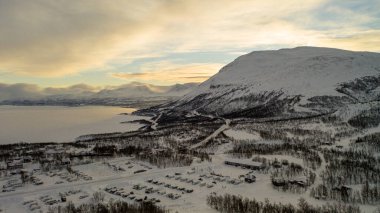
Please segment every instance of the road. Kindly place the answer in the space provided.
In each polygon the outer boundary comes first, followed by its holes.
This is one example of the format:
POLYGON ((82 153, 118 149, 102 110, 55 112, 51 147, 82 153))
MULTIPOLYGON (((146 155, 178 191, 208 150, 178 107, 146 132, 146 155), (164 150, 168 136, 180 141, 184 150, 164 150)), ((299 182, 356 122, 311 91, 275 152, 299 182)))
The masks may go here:
POLYGON ((152 121, 151 129, 152 128, 154 130, 156 130, 158 125, 157 121, 159 120, 162 115, 162 113, 160 113, 156 119, 152 121))
POLYGON ((208 141, 214 138, 220 134, 222 132, 228 129, 231 126, 229 126, 231 121, 228 119, 220 118, 223 119, 225 122, 225 124, 224 124, 210 135, 202 141, 198 143, 191 146, 190 149, 195 149, 204 145, 207 144, 208 141))
MULTIPOLYGON (((326 163, 325 159, 323 155, 324 154, 319 151, 317 151, 319 156, 321 160, 321 166, 315 171, 316 177, 313 185, 316 187, 321 184, 323 183, 322 178, 321 176, 320 176, 322 172, 325 168, 326 167, 326 163)), ((310 194, 311 188, 313 187, 308 187, 307 192, 306 190, 306 194, 310 194)))

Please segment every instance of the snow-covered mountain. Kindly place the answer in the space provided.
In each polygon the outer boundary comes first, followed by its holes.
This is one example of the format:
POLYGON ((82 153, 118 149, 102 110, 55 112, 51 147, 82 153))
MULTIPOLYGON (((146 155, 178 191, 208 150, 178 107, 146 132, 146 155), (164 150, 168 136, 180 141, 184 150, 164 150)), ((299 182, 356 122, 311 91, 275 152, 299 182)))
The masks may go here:
POLYGON ((96 104, 101 104, 106 103, 111 105, 113 101, 122 102, 133 100, 148 100, 150 98, 158 98, 161 100, 172 100, 182 96, 188 93, 198 85, 197 83, 178 84, 167 86, 161 86, 136 82, 131 83, 118 86, 111 86, 101 89, 90 86, 89 85, 81 84, 63 88, 41 88, 36 85, 24 84, 17 84, 9 85, 0 83, 0 103, 7 104, 48 104, 58 105, 63 104, 87 104, 91 103, 96 104))
POLYGON ((309 47, 298 47, 291 49, 283 49, 272 51, 256 51, 239 57, 224 67, 215 75, 200 85, 194 90, 179 100, 165 106, 168 115, 186 112, 195 110, 200 113, 219 115, 229 117, 267 117, 311 115, 334 112, 344 106, 357 103, 370 102, 380 99, 380 53, 356 52, 329 48, 309 47))
POLYGON ((112 87, 105 89, 101 90, 92 96, 94 98, 106 98, 113 97, 111 98, 124 97, 122 98, 129 97, 134 98, 141 97, 145 97, 168 96, 176 96, 180 97, 188 93, 198 85, 197 83, 178 84, 167 86, 159 86, 151 84, 146 84, 138 82, 134 82, 116 87, 112 87))

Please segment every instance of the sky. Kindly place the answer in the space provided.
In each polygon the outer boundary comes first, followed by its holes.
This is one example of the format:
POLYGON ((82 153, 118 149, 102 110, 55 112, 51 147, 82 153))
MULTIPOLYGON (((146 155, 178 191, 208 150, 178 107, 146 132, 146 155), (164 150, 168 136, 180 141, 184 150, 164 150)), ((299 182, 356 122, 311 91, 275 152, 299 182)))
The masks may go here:
POLYGON ((169 85, 178 83, 201 82, 218 72, 220 68, 239 56, 257 50, 288 48, 299 46, 314 46, 340 48, 348 50, 380 52, 380 0, 289 0, 285 1, 271 0, 119 0, 112 1, 98 0, 0 0, 0 81, 4 89, 16 84, 35 88, 54 87, 69 87, 73 85, 89 85, 94 88, 126 84, 132 82, 140 82, 158 85, 169 85))

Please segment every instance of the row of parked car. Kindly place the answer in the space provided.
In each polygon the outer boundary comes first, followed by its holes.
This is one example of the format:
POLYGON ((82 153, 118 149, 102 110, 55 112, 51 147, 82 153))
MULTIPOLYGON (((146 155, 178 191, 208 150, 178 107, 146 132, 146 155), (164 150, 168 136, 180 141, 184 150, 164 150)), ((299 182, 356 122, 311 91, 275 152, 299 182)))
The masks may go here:
MULTIPOLYGON (((59 197, 58 199, 54 199, 52 196, 48 195, 44 195, 39 197, 39 200, 44 204, 48 206, 54 205, 59 203, 62 202, 66 202, 66 197, 69 196, 74 195, 81 192, 81 190, 70 190, 68 191, 59 193, 59 197)), ((38 202, 37 200, 30 200, 23 202, 23 205, 27 207, 30 211, 39 210, 41 209, 41 207, 38 202)), ((82 199, 88 197, 87 193, 83 195, 79 196, 79 199, 82 199)))
POLYGON ((8 181, 7 182, 7 183, 3 185, 2 193, 3 192, 8 192, 15 191, 15 188, 20 187, 22 187, 23 184, 22 183, 19 179, 12 179, 8 181))
MULTIPOLYGON (((203 182, 203 180, 202 178, 196 179, 187 178, 179 176, 175 176, 167 175, 166 178, 171 179, 173 179, 181 182, 190 184, 195 185, 197 185, 201 187, 205 187, 210 188, 214 187, 214 185, 213 183, 209 183, 203 182)), ((215 183, 216 185, 216 182, 215 183)))
POLYGON ((58 193, 61 195, 70 196, 70 195, 74 195, 78 193, 83 192, 79 189, 75 190, 70 190, 62 193, 58 193))
MULTIPOLYGON (((181 197, 181 195, 180 194, 172 193, 166 193, 166 191, 157 189, 157 188, 150 187, 148 188, 147 186, 139 184, 137 184, 133 186, 134 189, 139 190, 145 189, 145 193, 149 194, 154 193, 156 193, 162 196, 165 196, 170 199, 175 200, 181 197)), ((159 182, 159 185, 161 185, 165 186, 164 183, 160 184, 162 182, 159 182)), ((151 180, 147 180, 148 183, 151 180)), ((153 179, 152 182, 150 183, 153 183, 153 179)), ((192 190, 191 191, 192 193, 192 190)))
MULTIPOLYGON (((115 164, 112 164, 108 162, 109 163, 105 163, 108 167, 113 169, 115 171, 125 171, 127 170, 123 167, 119 166, 115 164)), ((131 166, 128 166, 128 168, 133 168, 133 165, 129 165, 131 166)))
MULTIPOLYGON (((57 175, 64 180, 66 180, 68 182, 72 182, 79 181, 81 179, 88 181, 93 179, 93 178, 87 175, 82 172, 77 170, 73 170, 73 172, 71 174, 67 172, 58 174, 57 175)), ((59 183, 55 183, 57 184, 61 183, 60 181, 59 183)))
POLYGON ((58 175, 58 176, 64 180, 66 180, 68 182, 74 182, 79 180, 79 178, 75 175, 67 173, 62 173, 58 175))
POLYGON ((78 176, 78 177, 83 179, 84 180, 88 181, 93 179, 92 177, 86 174, 81 171, 77 170, 73 170, 73 173, 78 176))
POLYGON ((135 195, 133 191, 127 192, 123 189, 125 188, 110 187, 106 187, 104 190, 109 193, 115 195, 132 200, 136 201, 137 202, 148 202, 155 203, 162 202, 158 199, 154 198, 148 198, 146 195, 144 198, 138 197, 135 195))
POLYGON ((60 202, 60 200, 53 199, 50 195, 43 195, 45 196, 41 196, 40 199, 45 205, 52 205, 56 204, 60 202))
POLYGON ((27 207, 30 211, 33 211, 41 209, 41 207, 38 203, 38 202, 34 200, 31 200, 23 202, 23 205, 27 207))
POLYGON ((142 163, 139 163, 140 166, 146 169, 150 169, 149 170, 153 168, 149 166, 142 163))
POLYGON ((43 183, 43 181, 41 179, 34 176, 31 176, 31 180, 34 185, 42 185, 43 183))
POLYGON ((210 173, 210 175, 203 174, 199 176, 202 178, 211 179, 216 183, 217 182, 224 182, 235 185, 238 185, 244 182, 245 181, 236 178, 232 178, 228 176, 218 175, 219 174, 210 173))
POLYGON ((177 190, 182 192, 191 193, 195 190, 191 189, 175 185, 174 185, 167 183, 151 179, 148 179, 146 182, 156 185, 161 185, 167 188, 177 190))

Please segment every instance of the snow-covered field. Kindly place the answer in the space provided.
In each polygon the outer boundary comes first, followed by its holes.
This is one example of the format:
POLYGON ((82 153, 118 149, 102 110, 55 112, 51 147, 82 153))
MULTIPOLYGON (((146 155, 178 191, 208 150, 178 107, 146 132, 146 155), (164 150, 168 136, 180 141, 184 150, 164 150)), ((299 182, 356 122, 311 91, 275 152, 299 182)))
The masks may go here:
MULTIPOLYGON (((105 193, 107 201, 109 198, 118 199, 128 202, 135 202, 128 197, 124 197, 118 195, 109 193, 105 191, 106 187, 110 188, 115 187, 126 193, 133 192, 134 200, 145 197, 159 199, 158 205, 163 205, 174 212, 217 212, 206 205, 206 196, 212 193, 221 194, 228 193, 256 199, 263 202, 266 198, 276 202, 289 203, 296 204, 301 197, 305 198, 309 203, 322 205, 324 202, 309 197, 306 193, 300 194, 283 192, 272 188, 271 179, 268 174, 253 172, 257 178, 255 183, 247 183, 240 177, 251 171, 240 167, 229 166, 224 164, 224 159, 228 159, 225 154, 215 155, 212 163, 196 163, 190 166, 186 167, 159 169, 155 167, 131 158, 117 158, 106 162, 99 162, 78 166, 74 166, 73 169, 83 172, 93 178, 92 180, 81 180, 56 184, 61 178, 56 175, 52 176, 52 174, 58 174, 63 172, 40 173, 39 177, 45 182, 41 186, 28 185, 18 188, 13 192, 0 193, 0 208, 8 212, 32 212, 47 211, 49 206, 66 205, 66 202, 71 201, 77 204, 89 202, 94 192, 101 191, 105 193), (67 195, 67 201, 51 205, 45 204, 42 198, 48 196, 55 200, 60 200, 60 193, 67 195), (107 164, 123 167, 125 171, 115 170, 107 164), (134 174, 134 171, 145 168, 148 171, 134 174), (167 196, 171 193, 174 195, 179 195, 177 199, 172 199, 167 196), (186 189, 192 189, 192 192, 185 192, 178 189, 182 187, 186 189), (151 193, 146 193, 146 189, 152 187, 155 191, 151 193), (229 183, 229 180, 239 180, 238 183, 229 183), (138 184, 142 189, 137 189, 133 187, 138 184), (31 211, 36 205, 38 209, 31 211), (175 189, 171 188, 175 185, 175 189)), ((266 156, 270 159, 287 159, 291 162, 301 163, 301 160, 287 156, 278 156, 266 156)), ((372 212, 376 207, 364 206, 365 212, 372 212)), ((0 183, 3 184, 11 178, 1 178, 0 183)))
POLYGON ((225 134, 229 137, 230 137, 236 140, 249 140, 256 141, 261 139, 260 135, 259 133, 251 134, 253 133, 248 133, 243 131, 229 129, 225 131, 224 130, 224 135, 225 134))

